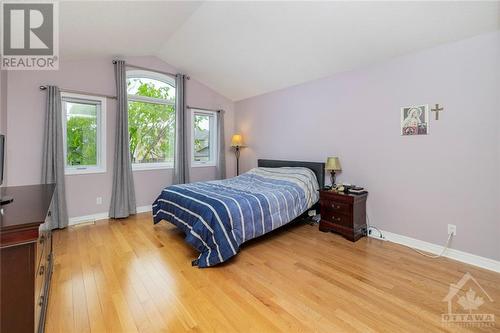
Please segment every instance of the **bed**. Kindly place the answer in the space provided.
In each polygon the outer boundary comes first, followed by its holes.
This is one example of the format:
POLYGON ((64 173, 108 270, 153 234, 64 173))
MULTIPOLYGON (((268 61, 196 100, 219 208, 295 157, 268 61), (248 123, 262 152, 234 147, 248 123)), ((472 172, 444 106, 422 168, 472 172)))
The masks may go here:
POLYGON ((153 220, 155 224, 161 221, 168 221, 182 230, 186 236, 184 240, 200 252, 198 259, 194 260, 192 264, 202 268, 216 265, 225 261, 237 254, 241 245, 245 242, 274 230, 294 220, 316 205, 319 199, 318 186, 324 184, 324 163, 269 160, 258 160, 258 167, 237 177, 222 180, 167 186, 153 203, 153 220))

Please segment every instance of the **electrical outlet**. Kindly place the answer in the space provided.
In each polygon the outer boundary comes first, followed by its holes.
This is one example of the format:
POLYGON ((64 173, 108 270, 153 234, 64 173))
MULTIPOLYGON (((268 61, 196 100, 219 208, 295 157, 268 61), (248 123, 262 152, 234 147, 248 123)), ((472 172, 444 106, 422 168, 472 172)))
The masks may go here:
POLYGON ((450 224, 448 224, 448 235, 453 234, 451 235, 456 236, 456 234, 457 230, 456 225, 450 224))
POLYGON ((96 199, 96 203, 97 205, 101 205, 102 203, 102 197, 97 197, 96 199))

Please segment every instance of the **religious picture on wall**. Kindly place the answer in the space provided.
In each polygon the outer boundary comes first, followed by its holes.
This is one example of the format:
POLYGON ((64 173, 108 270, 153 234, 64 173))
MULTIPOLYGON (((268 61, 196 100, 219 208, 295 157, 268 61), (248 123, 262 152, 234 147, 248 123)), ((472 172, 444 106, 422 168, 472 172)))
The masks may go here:
POLYGON ((414 135, 427 135, 429 132, 429 114, 428 105, 421 105, 417 106, 401 107, 401 135, 405 136, 414 135))

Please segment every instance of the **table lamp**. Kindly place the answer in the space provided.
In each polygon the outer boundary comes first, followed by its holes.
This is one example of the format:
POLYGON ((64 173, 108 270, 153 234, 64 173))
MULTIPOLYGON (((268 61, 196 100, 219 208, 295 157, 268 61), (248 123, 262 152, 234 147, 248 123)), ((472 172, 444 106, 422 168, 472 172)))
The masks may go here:
POLYGON ((237 177, 239 174, 239 165, 240 149, 244 147, 242 135, 238 134, 234 134, 232 137, 231 142, 231 148, 232 146, 235 150, 236 160, 236 165, 237 177))
POLYGON ((342 170, 341 167, 340 162, 338 157, 328 157, 327 160, 325 169, 330 171, 331 179, 331 183, 333 187, 335 184, 335 173, 336 171, 340 171, 342 170))

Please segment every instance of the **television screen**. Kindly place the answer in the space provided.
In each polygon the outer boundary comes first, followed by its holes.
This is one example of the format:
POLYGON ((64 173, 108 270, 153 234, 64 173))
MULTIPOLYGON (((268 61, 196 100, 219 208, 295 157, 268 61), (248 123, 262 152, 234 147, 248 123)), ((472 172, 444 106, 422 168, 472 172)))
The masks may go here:
POLYGON ((0 186, 3 182, 3 178, 4 162, 4 151, 5 137, 4 135, 0 135, 0 186))

